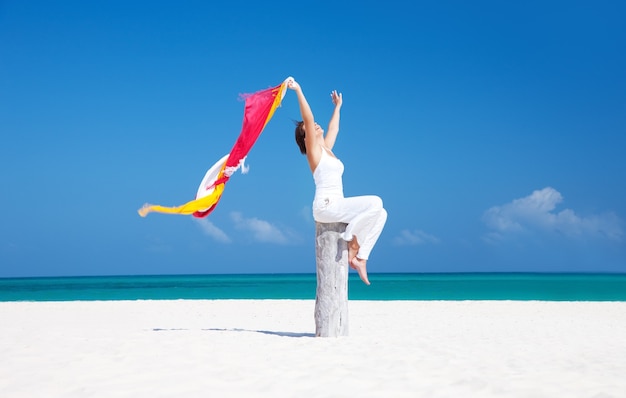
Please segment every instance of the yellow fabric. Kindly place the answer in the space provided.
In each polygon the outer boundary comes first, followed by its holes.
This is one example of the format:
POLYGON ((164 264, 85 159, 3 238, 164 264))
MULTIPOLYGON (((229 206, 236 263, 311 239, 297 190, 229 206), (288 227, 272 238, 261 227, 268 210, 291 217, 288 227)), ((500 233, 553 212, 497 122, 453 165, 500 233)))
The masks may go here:
POLYGON ((146 205, 137 212, 144 218, 148 213, 153 212, 172 214, 190 215, 198 211, 204 210, 209 208, 218 202, 224 189, 224 183, 223 183, 215 186, 215 187, 212 193, 204 197, 196 199, 179 206, 173 207, 169 207, 158 205, 146 205))
POLYGON ((266 126, 269 121, 273 116, 274 113, 282 101, 283 93, 286 89, 286 83, 282 83, 279 87, 277 91, 277 95, 275 96, 274 101, 264 124, 264 128, 266 126))

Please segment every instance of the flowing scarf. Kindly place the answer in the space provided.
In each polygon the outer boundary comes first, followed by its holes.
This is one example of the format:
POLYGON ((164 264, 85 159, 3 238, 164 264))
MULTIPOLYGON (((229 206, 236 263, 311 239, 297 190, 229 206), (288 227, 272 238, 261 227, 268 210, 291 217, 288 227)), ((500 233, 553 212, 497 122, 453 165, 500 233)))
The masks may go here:
POLYGON ((171 207, 147 204, 137 211, 143 217, 152 212, 172 214, 192 215, 199 218, 205 217, 213 211, 221 198, 225 185, 236 170, 241 168, 244 174, 247 170, 243 161, 280 104, 286 92, 288 78, 278 86, 259 91, 253 94, 243 96, 245 100, 245 108, 242 128, 239 136, 229 154, 224 156, 208 170, 199 186, 195 199, 179 206, 171 207))

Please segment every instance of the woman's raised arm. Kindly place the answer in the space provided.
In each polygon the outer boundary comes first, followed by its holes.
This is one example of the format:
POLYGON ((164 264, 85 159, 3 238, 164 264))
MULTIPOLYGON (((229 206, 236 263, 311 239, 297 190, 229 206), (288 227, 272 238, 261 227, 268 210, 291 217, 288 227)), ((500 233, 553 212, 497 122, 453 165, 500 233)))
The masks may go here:
POLYGON ((306 154, 311 170, 314 171, 318 164, 322 153, 318 149, 318 144, 315 125, 315 120, 312 111, 300 86, 295 80, 290 80, 288 83, 288 87, 296 92, 301 114, 303 121, 305 133, 305 145, 307 150, 306 154))
POLYGON ((342 104, 342 94, 334 90, 331 94, 331 98, 334 105, 335 105, 334 110, 329 123, 324 141, 326 147, 332 150, 336 140, 339 131, 340 117, 340 112, 342 104))

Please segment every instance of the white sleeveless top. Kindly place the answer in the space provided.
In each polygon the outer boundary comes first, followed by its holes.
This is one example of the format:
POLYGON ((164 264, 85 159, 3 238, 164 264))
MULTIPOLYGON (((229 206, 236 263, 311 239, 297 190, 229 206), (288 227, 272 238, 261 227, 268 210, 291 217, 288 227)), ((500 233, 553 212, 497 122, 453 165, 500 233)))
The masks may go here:
POLYGON ((322 155, 313 175, 316 187, 315 196, 314 200, 332 197, 343 197, 343 191, 342 176, 344 169, 343 163, 337 158, 329 154, 327 149, 322 146, 322 155))

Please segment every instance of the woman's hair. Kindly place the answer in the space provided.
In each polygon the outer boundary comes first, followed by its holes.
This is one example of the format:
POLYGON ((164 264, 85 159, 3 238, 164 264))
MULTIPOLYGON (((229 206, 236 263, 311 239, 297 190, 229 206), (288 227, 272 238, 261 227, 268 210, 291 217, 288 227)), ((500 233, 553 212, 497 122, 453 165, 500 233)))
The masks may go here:
POLYGON ((293 121, 296 125, 295 132, 295 139, 298 146, 302 154, 306 154, 305 136, 304 123, 303 121, 293 121))

